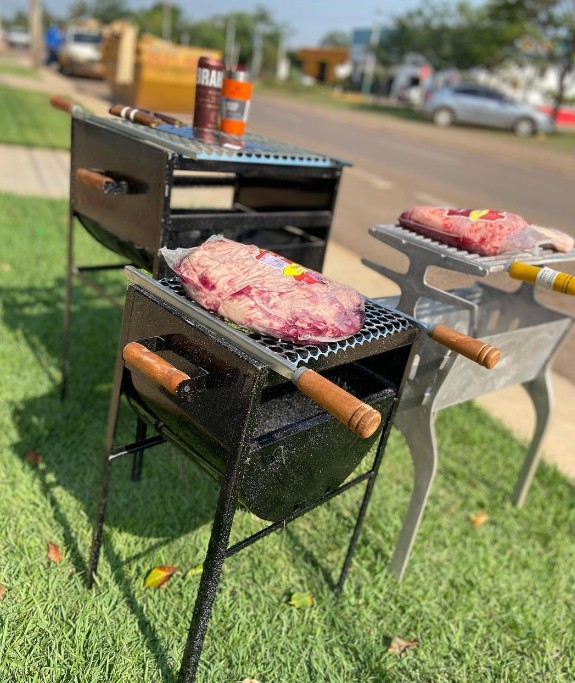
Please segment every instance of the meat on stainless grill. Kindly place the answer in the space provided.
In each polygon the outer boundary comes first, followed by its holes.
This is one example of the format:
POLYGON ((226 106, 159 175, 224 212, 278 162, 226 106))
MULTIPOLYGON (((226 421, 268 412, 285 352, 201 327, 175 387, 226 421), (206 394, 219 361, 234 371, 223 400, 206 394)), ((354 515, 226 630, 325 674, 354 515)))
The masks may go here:
POLYGON ((295 345, 232 326, 186 297, 178 280, 153 280, 130 266, 125 271, 132 283, 128 287, 119 354, 110 407, 103 481, 90 562, 90 585, 97 566, 112 463, 118 458, 169 441, 219 481, 221 488, 179 680, 193 681, 224 559, 355 485, 366 482, 365 493, 337 589, 342 588, 373 487, 394 412, 418 332, 415 326, 407 319, 367 300, 365 326, 346 340, 317 345, 295 345), (137 443, 113 449, 120 394, 124 393, 139 419, 137 443), (238 501, 271 525, 228 548, 230 530, 238 501), (340 414, 336 420, 316 402, 339 402, 342 394, 359 405, 359 426, 355 412, 345 425, 340 414), (378 416, 378 426, 362 438, 357 437, 364 409, 378 416), (377 443, 372 467, 352 477, 354 470, 377 443), (312 383, 305 389, 315 400, 298 390, 303 379, 312 376, 312 383), (326 385, 328 397, 317 396, 316 388, 326 385), (157 434, 146 439, 145 425, 157 434))

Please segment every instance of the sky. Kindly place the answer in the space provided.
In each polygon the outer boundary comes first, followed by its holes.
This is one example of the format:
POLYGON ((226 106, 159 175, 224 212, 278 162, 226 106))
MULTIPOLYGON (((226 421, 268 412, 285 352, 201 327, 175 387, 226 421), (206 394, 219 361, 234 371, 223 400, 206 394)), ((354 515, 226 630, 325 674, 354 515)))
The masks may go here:
MULTIPOLYGON (((280 0, 254 2, 247 0, 205 0, 201 2, 186 0, 173 0, 181 5, 188 16, 199 20, 213 14, 219 14, 237 10, 251 10, 259 3, 271 9, 276 19, 290 24, 294 31, 289 40, 290 47, 309 45, 316 45, 326 32, 333 30, 351 31, 351 29, 371 26, 374 20, 375 12, 378 11, 383 23, 393 15, 401 13, 420 4, 424 0, 397 0, 378 3, 372 0, 280 0)), ((2 16, 9 17, 18 9, 26 9, 28 4, 27 0, 0 0, 2 16)), ((43 0, 44 7, 57 14, 65 14, 71 2, 70 0, 43 0)), ((142 8, 153 4, 153 0, 131 0, 130 4, 135 8, 142 8)))

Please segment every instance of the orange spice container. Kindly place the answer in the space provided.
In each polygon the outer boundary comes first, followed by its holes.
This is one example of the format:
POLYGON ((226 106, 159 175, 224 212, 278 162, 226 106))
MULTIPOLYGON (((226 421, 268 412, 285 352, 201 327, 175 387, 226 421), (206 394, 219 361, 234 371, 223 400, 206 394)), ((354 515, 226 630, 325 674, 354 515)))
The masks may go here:
POLYGON ((245 131, 253 85, 249 81, 249 74, 245 71, 229 71, 223 81, 221 97, 221 105, 220 128, 222 132, 229 134, 241 136, 245 131))

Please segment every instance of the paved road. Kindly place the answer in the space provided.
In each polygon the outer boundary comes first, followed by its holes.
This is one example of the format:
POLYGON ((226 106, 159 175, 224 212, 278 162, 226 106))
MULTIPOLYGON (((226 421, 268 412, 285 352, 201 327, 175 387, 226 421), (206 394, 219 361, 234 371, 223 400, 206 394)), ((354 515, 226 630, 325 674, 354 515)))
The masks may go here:
MULTIPOLYGON (((250 128, 256 132, 299 144, 352 162, 354 167, 344 170, 332 233, 334 239, 355 251, 400 270, 407 266, 407 259, 381 245, 368 235, 367 230, 374 223, 394 222, 401 211, 413 204, 429 204, 484 208, 502 208, 519 213, 534 222, 559 228, 575 236, 575 179, 565 175, 496 160, 483 156, 411 140, 407 137, 388 134, 355 124, 351 125, 328 117, 322 117, 321 112, 283 107, 281 101, 264 98, 255 101, 250 113, 250 128)), ((575 334, 571 336, 558 358, 558 370, 575 382, 575 365, 571 362, 575 352, 575 334)), ((542 292, 541 300, 575 314, 575 298, 542 292)), ((461 276, 455 277, 437 273, 435 282, 442 285, 457 286, 471 284, 474 280, 461 276)), ((494 285, 513 289, 516 284, 505 275, 493 276, 494 285)), ((575 274, 575 264, 570 264, 565 270, 575 274)))

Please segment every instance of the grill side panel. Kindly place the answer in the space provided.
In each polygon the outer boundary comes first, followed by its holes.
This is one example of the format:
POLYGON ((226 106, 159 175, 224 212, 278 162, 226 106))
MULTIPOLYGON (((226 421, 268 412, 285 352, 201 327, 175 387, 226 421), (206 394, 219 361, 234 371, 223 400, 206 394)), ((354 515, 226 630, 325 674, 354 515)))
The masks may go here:
POLYGON ((164 150, 110 131, 88 122, 73 118, 72 179, 75 211, 99 223, 118 237, 143 247, 153 256, 158 248, 164 206, 168 155, 164 150), (75 171, 79 168, 98 169, 114 179, 127 181, 131 192, 126 195, 108 195, 78 182, 75 178, 75 171))

